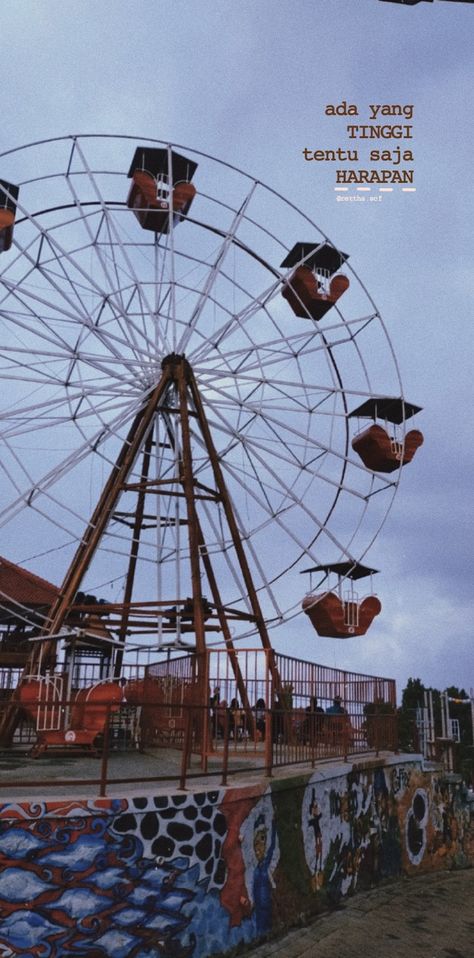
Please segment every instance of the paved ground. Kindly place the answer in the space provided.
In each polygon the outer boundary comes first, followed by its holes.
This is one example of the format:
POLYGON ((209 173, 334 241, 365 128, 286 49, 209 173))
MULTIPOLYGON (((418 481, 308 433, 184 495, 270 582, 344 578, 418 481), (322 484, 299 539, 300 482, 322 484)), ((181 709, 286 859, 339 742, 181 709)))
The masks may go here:
POLYGON ((363 892, 344 902, 338 909, 319 918, 306 928, 294 930, 278 941, 269 942, 250 951, 247 958, 474 958, 474 868, 428 875, 419 875, 387 884, 368 892, 363 892))
MULTIPOLYGON (((28 757, 27 751, 13 750, 0 751, 0 803, 25 798, 42 800, 75 796, 75 798, 98 796, 102 764, 101 758, 50 749, 36 759, 28 757)), ((121 796, 125 794, 141 795, 176 790, 179 786, 181 759, 180 751, 171 749, 149 748, 142 754, 135 750, 125 751, 112 751, 109 756, 108 773, 110 780, 105 793, 109 796, 121 796)), ((229 757, 228 785, 242 784, 261 779, 265 776, 263 748, 259 752, 240 754, 234 751, 229 757)), ((222 783, 222 753, 209 757, 208 774, 203 776, 199 756, 193 755, 186 786, 191 791, 197 788, 215 788, 222 783)), ((374 758, 373 752, 350 757, 347 767, 341 758, 317 762, 318 770, 328 766, 340 770, 343 766, 348 769, 354 764, 365 764, 374 758)), ((273 770, 274 778, 311 771, 310 762, 297 765, 280 767, 273 770)), ((378 761, 381 765, 387 757, 394 757, 389 753, 381 752, 378 761)))
MULTIPOLYGON (((59 750, 49 750, 35 759, 30 758, 25 750, 0 751, 0 802, 24 798, 41 799, 64 797, 92 797, 98 795, 102 764, 101 758, 81 753, 76 754, 59 750)), ((109 757, 107 795, 142 794, 173 790, 179 787, 181 764, 181 752, 171 749, 148 748, 144 754, 136 750, 111 752, 109 757)), ((199 756, 193 755, 186 784, 190 791, 197 787, 214 788, 222 782, 222 755, 209 758, 208 775, 202 773, 199 756)), ((257 754, 249 754, 243 759, 236 756, 230 756, 228 785, 256 778, 260 780, 264 771, 264 752, 257 754)), ((282 769, 281 774, 288 773, 288 769, 282 769)))

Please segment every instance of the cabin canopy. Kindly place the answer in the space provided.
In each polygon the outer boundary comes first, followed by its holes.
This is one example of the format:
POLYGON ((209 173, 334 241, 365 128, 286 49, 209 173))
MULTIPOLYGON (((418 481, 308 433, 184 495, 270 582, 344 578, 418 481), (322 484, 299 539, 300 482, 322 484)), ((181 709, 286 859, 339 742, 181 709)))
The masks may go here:
POLYGON ((349 255, 337 249, 326 241, 319 244, 299 242, 294 245, 281 264, 281 268, 290 268, 302 264, 302 263, 317 272, 324 272, 325 275, 331 276, 340 269, 349 257, 349 255))
POLYGON ((169 153, 168 149, 139 146, 135 151, 128 174, 130 179, 137 170, 145 171, 152 174, 156 179, 165 178, 175 184, 180 181, 191 181, 198 164, 173 150, 169 153), (169 168, 169 160, 171 156, 171 172, 169 168))
POLYGON ((416 405, 408 402, 400 397, 370 397, 359 406, 348 414, 349 418, 366 418, 375 419, 379 418, 395 424, 400 424, 413 416, 422 410, 422 407, 416 405))
POLYGON ((341 577, 349 578, 353 580, 359 579, 376 574, 379 570, 373 569, 355 561, 347 561, 324 564, 311 567, 302 571, 302 573, 323 572, 327 575, 332 572, 341 577))

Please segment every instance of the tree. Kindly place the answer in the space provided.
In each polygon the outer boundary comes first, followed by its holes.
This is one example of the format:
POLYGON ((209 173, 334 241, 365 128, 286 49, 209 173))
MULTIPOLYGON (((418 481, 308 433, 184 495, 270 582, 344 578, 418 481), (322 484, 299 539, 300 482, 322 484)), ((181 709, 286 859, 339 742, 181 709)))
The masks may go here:
POLYGON ((415 709, 424 705, 424 697, 425 687, 419 678, 414 679, 409 678, 407 684, 402 694, 402 709, 405 710, 415 709))
MULTIPOLYGON (((419 750, 413 731, 417 709, 424 706, 426 692, 432 694, 435 740, 442 737, 442 692, 437 689, 426 687, 419 678, 409 678, 405 689, 402 694, 402 704, 398 711, 400 744, 401 749, 408 751, 419 750)), ((462 774, 467 781, 472 780, 474 776, 474 758, 472 717, 470 701, 464 689, 460 689, 455 686, 448 686, 446 690, 449 700, 449 718, 459 720, 460 742, 454 744, 453 753, 454 769, 462 774)))

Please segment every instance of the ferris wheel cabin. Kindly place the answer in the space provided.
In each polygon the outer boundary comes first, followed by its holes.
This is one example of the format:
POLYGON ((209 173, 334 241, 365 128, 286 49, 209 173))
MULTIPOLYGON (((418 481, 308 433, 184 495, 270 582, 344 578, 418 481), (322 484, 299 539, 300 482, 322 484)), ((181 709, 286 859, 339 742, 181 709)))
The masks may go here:
POLYGON ((302 609, 309 618, 318 635, 333 638, 344 639, 365 634, 382 607, 379 598, 372 593, 365 596, 361 601, 353 586, 354 580, 370 577, 378 571, 354 562, 348 562, 320 565, 302 571, 306 573, 322 572, 328 580, 332 573, 338 579, 335 588, 316 593, 309 592, 302 601, 302 609), (344 582, 350 587, 343 593, 344 582))
POLYGON ((348 254, 339 251, 329 244, 324 242, 315 247, 313 243, 296 243, 281 264, 281 268, 296 268, 282 289, 282 296, 286 299, 296 316, 303 318, 311 318, 318 321, 331 309, 349 287, 349 279, 339 271, 343 264, 348 258, 348 254))
POLYGON ((16 203, 19 193, 19 187, 0 179, 0 253, 9 250, 12 244, 13 234, 13 230, 16 214, 16 203))
POLYGON ((187 214, 197 190, 191 181, 197 167, 196 163, 174 151, 161 148, 137 147, 128 174, 132 181, 126 204, 134 213, 143 229, 159 233, 169 233, 171 220, 174 226, 187 214))
POLYGON ((371 398, 358 407, 349 414, 349 418, 369 418, 374 420, 373 424, 359 432, 352 441, 352 447, 367 468, 376 472, 389 473, 412 461, 417 449, 423 444, 424 438, 422 433, 415 429, 409 431, 404 435, 398 434, 397 428, 422 409, 418 406, 407 402, 400 398, 379 397, 381 398, 371 398), (378 418, 384 420, 384 427, 375 422, 378 418))

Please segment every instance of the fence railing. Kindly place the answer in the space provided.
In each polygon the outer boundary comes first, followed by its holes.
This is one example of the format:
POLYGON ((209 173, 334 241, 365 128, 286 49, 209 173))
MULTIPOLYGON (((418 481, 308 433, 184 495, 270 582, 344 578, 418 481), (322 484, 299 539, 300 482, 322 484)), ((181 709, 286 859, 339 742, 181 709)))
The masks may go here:
MULTIPOLYGON (((97 786, 102 796, 112 784, 178 782, 183 789, 190 779, 206 776, 226 782, 229 776, 252 770, 270 776, 274 768, 332 760, 369 752, 394 751, 399 747, 394 680, 338 670, 260 649, 213 649, 200 656, 195 654, 164 655, 150 666, 137 663, 123 666, 121 680, 106 679, 87 662, 87 673, 76 669, 68 674, 23 677, 15 693, 6 678, 0 691, 0 710, 15 710, 13 747, 26 763, 28 747, 33 757, 49 751, 96 755, 101 757, 101 775, 74 781, 74 785, 97 786), (140 752, 147 756, 162 755, 163 774, 149 774, 126 757, 126 752, 140 752), (124 753, 120 778, 110 767, 111 756, 120 751, 124 753)), ((9 789, 26 782, 24 777, 15 781, 2 775, 2 784, 9 789)), ((55 778, 49 784, 71 786, 71 780, 55 778)), ((28 784, 36 784, 28 773, 28 784)))
MULTIPOLYGON (((248 728, 244 722, 237 728, 229 710, 224 713, 221 727, 213 726, 211 710, 205 706, 183 705, 181 722, 170 728, 167 705, 154 703, 155 736, 150 740, 149 701, 131 706, 124 702, 120 704, 93 705, 81 728, 72 728, 69 722, 58 728, 37 730, 32 751, 16 750, 29 765, 28 777, 15 777, 14 772, 2 777, 2 790, 28 787, 95 787, 100 796, 105 796, 110 786, 138 784, 167 783, 178 784, 182 790, 195 779, 206 777, 225 785, 230 777, 249 772, 272 776, 273 769, 308 764, 314 767, 319 762, 384 751, 395 752, 398 747, 397 715, 372 715, 364 719, 360 715, 311 713, 300 709, 264 709, 248 728), (45 751, 61 758, 64 754, 81 756, 90 755, 100 759, 100 769, 90 777, 59 778, 63 767, 59 761, 49 777, 35 775, 35 769, 41 769, 41 756, 45 751), (166 748, 166 772, 155 762, 145 762, 145 758, 157 760, 166 748), (129 770, 127 753, 136 753, 129 770), (121 752, 119 765, 110 758, 121 752), (143 753, 143 766, 138 769, 139 759, 138 753, 143 753)), ((75 706, 75 700, 62 700, 59 704, 62 714, 72 716, 75 706)), ((29 704, 29 715, 32 727, 36 724, 41 701, 29 704)), ((80 762, 66 765, 70 775, 78 776, 82 767, 80 762)))

